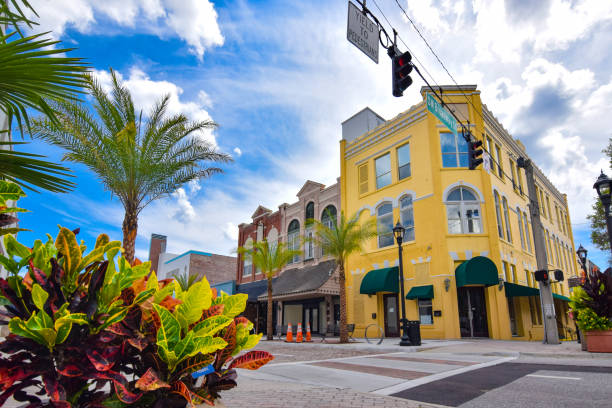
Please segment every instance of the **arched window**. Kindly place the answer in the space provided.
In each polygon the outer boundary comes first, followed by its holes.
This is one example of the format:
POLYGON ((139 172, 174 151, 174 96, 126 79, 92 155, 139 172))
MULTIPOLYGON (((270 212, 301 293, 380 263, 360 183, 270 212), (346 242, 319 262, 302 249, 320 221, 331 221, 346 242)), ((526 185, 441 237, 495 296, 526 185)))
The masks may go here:
POLYGON ((378 244, 379 247, 384 247, 388 246, 393 245, 394 238, 392 228, 393 230, 393 209, 391 203, 382 203, 377 209, 377 222, 378 244))
POLYGON ((518 220, 518 224, 520 236, 521 245, 522 249, 526 249, 525 244, 525 239, 523 227, 522 217, 521 212, 519 207, 517 207, 516 211, 518 220))
POLYGON ((526 212, 523 212, 523 220, 525 228, 525 232, 527 247, 528 251, 531 252, 531 235, 529 227, 529 224, 526 212))
MULTIPOLYGON (((293 220, 289 225, 288 229, 287 242, 288 249, 295 250, 299 250, 300 248, 299 236, 300 226, 298 220, 293 220)), ((299 255, 294 255, 293 259, 292 259, 291 263, 295 263, 299 261, 300 258, 299 255)))
POLYGON ((336 224, 337 211, 335 207, 332 205, 328 205, 324 210, 321 216, 321 223, 329 228, 333 228, 336 224))
POLYGON ((408 195, 401 198, 400 201, 400 216, 401 222, 405 230, 403 241, 414 241, 415 239, 414 215, 413 208, 413 204, 412 197, 408 195))
MULTIPOLYGON (((332 205, 328 205, 323 211, 321 215, 321 223, 325 226, 330 229, 335 229, 337 222, 337 212, 336 208, 332 205)), ((322 256, 326 255, 325 247, 321 247, 321 254, 322 256)))
POLYGON ((449 234, 482 233, 482 228, 480 209, 480 204, 475 194, 469 189, 462 187, 457 187, 450 192, 446 199, 449 234))
POLYGON ((503 197, 502 202, 504 214, 504 218, 506 229, 506 237, 509 242, 512 242, 512 238, 510 221, 508 203, 506 197, 503 197))
POLYGON ((305 215, 305 220, 314 219, 314 204, 313 202, 309 202, 306 206, 305 215))
POLYGON ((267 239, 269 246, 271 252, 275 252, 278 240, 278 230, 274 227, 272 227, 270 231, 269 231, 266 239, 267 239))
POLYGON ((306 221, 304 234, 305 238, 304 249, 304 259, 310 259, 314 258, 313 227, 312 221, 314 220, 314 202, 310 202, 306 205, 305 216, 306 221))
POLYGON ((494 194, 495 208, 496 212, 496 216, 498 228, 498 233, 499 237, 503 239, 504 237, 503 226, 501 214, 501 210, 500 199, 499 195, 497 191, 495 191, 494 194))
MULTIPOLYGON (((243 259, 243 272, 242 276, 245 277, 250 276, 252 273, 252 259, 250 255, 248 254, 244 254, 242 255, 243 259)), ((246 241, 244 245, 245 250, 246 249, 251 249, 253 245, 252 242, 253 242, 252 238, 249 237, 246 241)))

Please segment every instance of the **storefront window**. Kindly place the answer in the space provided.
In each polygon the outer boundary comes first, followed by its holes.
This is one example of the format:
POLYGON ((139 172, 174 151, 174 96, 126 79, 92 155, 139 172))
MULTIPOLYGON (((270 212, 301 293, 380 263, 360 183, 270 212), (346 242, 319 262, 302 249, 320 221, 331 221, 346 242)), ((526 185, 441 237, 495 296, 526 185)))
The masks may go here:
POLYGON ((432 299, 418 299, 418 306, 419 310, 420 322, 423 325, 432 325, 433 323, 432 299))

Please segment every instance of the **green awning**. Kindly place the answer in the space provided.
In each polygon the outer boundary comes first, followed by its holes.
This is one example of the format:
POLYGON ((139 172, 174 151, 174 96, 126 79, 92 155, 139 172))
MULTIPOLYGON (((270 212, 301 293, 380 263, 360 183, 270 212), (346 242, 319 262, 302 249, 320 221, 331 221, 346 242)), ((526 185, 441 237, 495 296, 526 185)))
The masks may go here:
POLYGON ((488 258, 481 256, 477 256, 460 264, 455 270, 456 280, 456 286, 460 287, 468 285, 479 285, 490 286, 499 284, 498 272, 495 263, 488 258))
POLYGON ((553 294, 553 298, 554 298, 565 301, 569 302, 571 300, 568 297, 554 293, 553 294))
POLYGON ((538 289, 527 286, 520 285, 507 282, 504 282, 505 291, 506 297, 529 296, 539 296, 539 291, 538 289))
POLYGON ((406 296, 406 299, 412 300, 421 299, 432 299, 434 296, 433 285, 427 285, 423 286, 418 286, 412 287, 406 296))
POLYGON ((391 267, 389 268, 385 268, 373 270, 367 273, 364 277, 361 283, 360 290, 360 294, 374 294, 380 292, 387 292, 398 293, 399 287, 399 271, 398 267, 391 267))

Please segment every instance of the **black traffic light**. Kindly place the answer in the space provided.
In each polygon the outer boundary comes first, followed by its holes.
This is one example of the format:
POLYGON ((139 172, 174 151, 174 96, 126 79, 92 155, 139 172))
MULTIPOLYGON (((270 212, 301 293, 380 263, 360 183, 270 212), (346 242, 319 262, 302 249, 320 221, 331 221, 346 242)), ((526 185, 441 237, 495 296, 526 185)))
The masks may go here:
POLYGON ((558 282, 562 282, 564 279, 564 275, 562 270, 557 269, 557 270, 554 271, 554 276, 556 281, 558 282))
POLYGON ((392 90, 393 96, 398 97, 403 96, 403 91, 411 85, 413 81, 409 75, 413 68, 411 61, 412 58, 410 52, 405 52, 399 55, 399 51, 393 46, 388 52, 392 59, 392 90))
POLYGON ((534 272, 535 281, 548 282, 549 277, 548 272, 547 270, 538 270, 534 272))
POLYGON ((468 149, 469 169, 472 170, 476 169, 477 166, 483 163, 483 158, 479 157, 483 154, 483 150, 479 148, 481 148, 483 144, 481 140, 472 141, 468 142, 468 149))

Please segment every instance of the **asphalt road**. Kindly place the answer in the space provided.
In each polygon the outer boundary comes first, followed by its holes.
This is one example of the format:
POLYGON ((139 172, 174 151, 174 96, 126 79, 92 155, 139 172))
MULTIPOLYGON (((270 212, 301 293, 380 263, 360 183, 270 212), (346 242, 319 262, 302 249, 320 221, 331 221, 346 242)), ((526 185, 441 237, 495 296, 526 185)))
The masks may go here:
POLYGON ((499 408, 520 407, 552 407, 556 408, 569 407, 612 407, 612 367, 578 365, 507 362, 500 364, 475 370, 449 377, 393 394, 396 397, 453 407, 486 408, 493 407, 499 408))

